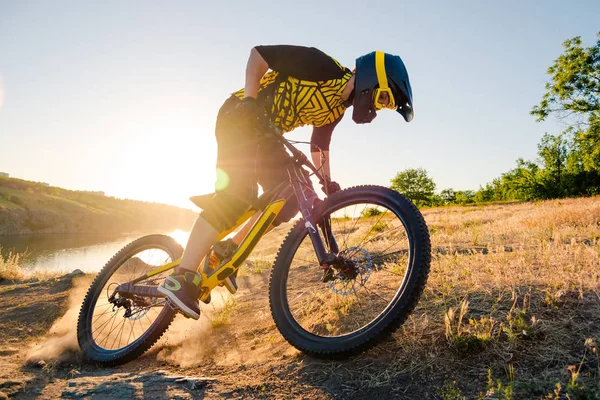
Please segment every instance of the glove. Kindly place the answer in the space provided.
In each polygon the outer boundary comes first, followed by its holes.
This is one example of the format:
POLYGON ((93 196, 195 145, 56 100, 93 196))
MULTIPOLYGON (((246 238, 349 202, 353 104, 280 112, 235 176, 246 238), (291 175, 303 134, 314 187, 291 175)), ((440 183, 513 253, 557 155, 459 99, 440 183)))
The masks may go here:
POLYGON ((267 127, 269 122, 265 115, 263 111, 255 99, 251 97, 245 97, 235 108, 235 116, 245 123, 250 127, 255 129, 259 132, 263 130, 267 127))
POLYGON ((340 186, 337 182, 333 181, 327 180, 321 185, 321 190, 328 196, 332 194, 341 190, 340 186))

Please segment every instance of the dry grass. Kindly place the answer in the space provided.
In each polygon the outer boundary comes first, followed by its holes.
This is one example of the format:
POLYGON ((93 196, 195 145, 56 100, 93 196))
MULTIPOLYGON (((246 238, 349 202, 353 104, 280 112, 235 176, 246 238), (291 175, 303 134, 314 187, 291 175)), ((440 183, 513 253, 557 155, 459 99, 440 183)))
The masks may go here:
POLYGON ((9 281, 20 280, 25 278, 25 274, 20 266, 20 262, 22 255, 19 253, 14 253, 11 251, 5 256, 0 256, 0 281, 8 280, 9 281))
POLYGON ((223 326, 228 325, 232 316, 238 307, 239 306, 235 298, 235 297, 227 295, 225 299, 221 293, 221 297, 220 301, 214 302, 211 304, 212 308, 210 315, 206 313, 206 315, 210 322, 212 328, 219 328, 223 326), (222 305, 219 307, 215 306, 215 303, 219 303, 222 305))
POLYGON ((26 270, 23 266, 23 259, 28 255, 25 253, 15 253, 10 251, 4 256, 2 256, 0 251, 0 282, 5 281, 19 281, 29 279, 43 280, 56 277, 65 273, 61 271, 50 271, 36 270, 32 271, 26 270))
POLYGON ((456 207, 425 210, 424 214, 431 231, 433 254, 432 269, 424 295, 412 316, 394 336, 395 342, 384 345, 396 354, 395 361, 402 365, 402 371, 411 375, 425 371, 436 374, 450 375, 457 385, 473 396, 480 393, 498 398, 522 398, 564 398, 569 392, 571 397, 597 398, 599 391, 598 351, 587 349, 600 338, 600 231, 600 197, 481 207, 456 207), (503 378, 482 378, 486 370, 503 378))
MULTIPOLYGON (((475 207, 451 207, 423 210, 431 233, 433 256, 429 280, 417 308, 390 341, 381 344, 366 355, 364 367, 346 368, 334 363, 324 372, 338 377, 350 387, 359 390, 393 387, 403 380, 427 379, 427 392, 441 398, 600 398, 600 360, 595 343, 600 340, 600 202, 600 197, 517 204, 499 204, 475 207)), ((305 304, 306 318, 336 319, 321 307, 321 299, 316 298, 305 304)), ((385 231, 385 224, 381 223, 374 234, 385 231)))

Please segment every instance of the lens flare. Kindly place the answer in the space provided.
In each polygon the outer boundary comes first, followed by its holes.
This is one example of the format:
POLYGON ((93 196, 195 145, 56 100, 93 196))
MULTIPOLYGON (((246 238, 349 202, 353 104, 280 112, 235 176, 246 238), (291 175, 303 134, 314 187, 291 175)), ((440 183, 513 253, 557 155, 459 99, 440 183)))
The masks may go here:
POLYGON ((228 174, 223 170, 219 168, 217 168, 217 179, 215 184, 215 188, 217 191, 221 190, 225 190, 229 185, 230 179, 228 174))

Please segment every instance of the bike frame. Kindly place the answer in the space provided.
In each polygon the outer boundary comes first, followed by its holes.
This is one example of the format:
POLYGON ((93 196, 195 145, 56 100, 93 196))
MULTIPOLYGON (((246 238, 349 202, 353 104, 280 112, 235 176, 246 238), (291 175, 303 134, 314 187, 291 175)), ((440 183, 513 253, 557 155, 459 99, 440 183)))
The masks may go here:
MULTIPOLYGON (((286 166, 290 182, 284 182, 272 190, 260 196, 258 203, 263 203, 267 200, 267 205, 263 207, 260 216, 246 235, 233 254, 227 259, 215 270, 207 271, 206 268, 199 272, 202 279, 200 300, 206 300, 214 288, 219 285, 229 276, 237 271, 250 254, 282 209, 287 199, 278 196, 282 189, 287 185, 291 186, 298 201, 299 207, 320 265, 328 263, 333 261, 339 249, 331 232, 328 220, 324 220, 319 224, 325 236, 325 241, 333 253, 327 252, 323 240, 315 227, 318 223, 314 220, 312 212, 313 207, 318 198, 312 187, 303 167, 308 167, 323 183, 324 177, 320 172, 308 159, 304 153, 297 149, 279 133, 274 133, 275 139, 280 141, 292 154, 286 166)), ((138 278, 117 287, 115 291, 123 295, 135 295, 149 297, 165 297, 154 286, 139 286, 134 284, 146 279, 177 267, 181 263, 181 258, 172 262, 159 267, 138 278)), ((249 209, 237 222, 234 227, 221 233, 218 237, 218 241, 237 229, 257 212, 249 209)))

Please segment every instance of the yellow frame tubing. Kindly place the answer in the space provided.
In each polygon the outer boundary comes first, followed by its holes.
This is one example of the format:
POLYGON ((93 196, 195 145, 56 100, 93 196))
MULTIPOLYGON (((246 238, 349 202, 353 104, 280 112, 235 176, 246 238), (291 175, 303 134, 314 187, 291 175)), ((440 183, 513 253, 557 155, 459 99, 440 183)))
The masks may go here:
MULTIPOLYGON (((201 271, 200 272, 202 279, 202 292, 201 299, 204 300, 216 286, 223 282, 224 279, 235 272, 247 258, 285 204, 285 199, 280 199, 269 204, 260 217, 252 227, 229 261, 208 275, 201 271), (225 274, 220 280, 218 276, 225 274)), ((181 263, 181 258, 172 262, 159 267, 147 273, 143 279, 153 276, 177 267, 181 263)), ((220 240, 236 229, 253 215, 257 212, 252 210, 247 212, 237 221, 235 226, 231 229, 223 232, 219 235, 218 240, 220 240)))
POLYGON ((241 265, 247 258, 273 221, 285 204, 285 199, 280 199, 269 204, 260 217, 252 227, 229 261, 208 275, 201 271, 202 279, 202 291, 201 300, 206 299, 212 290, 222 282, 226 278, 238 270, 241 265))
MULTIPOLYGON (((257 212, 254 210, 250 210, 237 220, 234 227, 221 233, 216 241, 219 241, 239 227, 247 220, 257 212)), ((181 258, 172 262, 159 267, 158 268, 147 273, 144 279, 161 273, 167 271, 176 267, 181 263, 181 258)))

